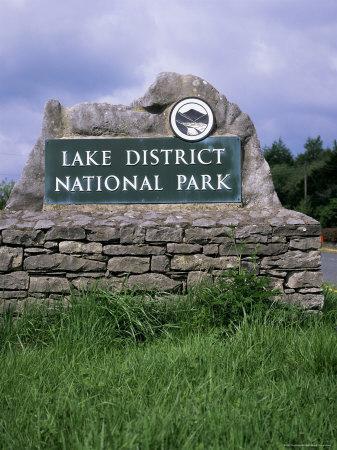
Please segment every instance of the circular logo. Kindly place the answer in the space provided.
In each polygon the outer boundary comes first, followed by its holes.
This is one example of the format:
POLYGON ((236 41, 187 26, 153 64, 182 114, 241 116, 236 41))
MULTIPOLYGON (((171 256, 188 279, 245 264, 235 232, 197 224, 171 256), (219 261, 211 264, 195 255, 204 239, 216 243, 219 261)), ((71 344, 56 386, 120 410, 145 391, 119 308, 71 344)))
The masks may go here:
POLYGON ((212 131, 214 124, 214 116, 212 110, 206 102, 197 98, 186 98, 176 103, 171 112, 170 117, 170 121, 171 127, 175 135, 180 138, 187 141, 199 141, 207 137, 212 131))

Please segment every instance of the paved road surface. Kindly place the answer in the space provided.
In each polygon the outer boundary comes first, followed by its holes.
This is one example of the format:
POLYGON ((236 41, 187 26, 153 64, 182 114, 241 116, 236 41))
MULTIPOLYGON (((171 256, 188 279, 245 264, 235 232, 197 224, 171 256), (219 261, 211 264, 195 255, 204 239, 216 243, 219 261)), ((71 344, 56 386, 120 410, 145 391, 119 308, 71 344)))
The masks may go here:
POLYGON ((323 253, 323 251, 321 255, 322 257, 322 268, 324 281, 327 281, 333 283, 337 285, 337 253, 323 253))

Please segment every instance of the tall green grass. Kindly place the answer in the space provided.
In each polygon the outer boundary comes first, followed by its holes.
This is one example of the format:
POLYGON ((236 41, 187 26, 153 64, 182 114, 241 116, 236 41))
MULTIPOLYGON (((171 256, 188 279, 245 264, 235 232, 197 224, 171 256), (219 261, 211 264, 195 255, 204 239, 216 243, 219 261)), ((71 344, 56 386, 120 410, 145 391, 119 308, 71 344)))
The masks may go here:
POLYGON ((69 309, 57 308, 47 316, 44 310, 26 312, 22 318, 14 321, 8 316, 1 329, 0 412, 0 448, 7 449, 236 449, 240 448, 257 449, 285 448, 289 445, 336 446, 336 384, 337 366, 336 295, 331 289, 326 292, 326 309, 323 315, 307 315, 295 309, 280 307, 267 301, 270 296, 266 282, 242 272, 215 286, 203 285, 187 296, 170 296, 159 298, 155 295, 131 293, 116 294, 95 290, 73 298, 69 309))

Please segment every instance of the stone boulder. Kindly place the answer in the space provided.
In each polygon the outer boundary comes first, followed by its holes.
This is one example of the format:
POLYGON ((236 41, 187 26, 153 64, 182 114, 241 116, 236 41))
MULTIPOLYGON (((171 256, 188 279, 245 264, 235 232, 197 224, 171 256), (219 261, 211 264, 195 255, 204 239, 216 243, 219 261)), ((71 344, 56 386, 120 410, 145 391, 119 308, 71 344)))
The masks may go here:
POLYGON ((242 194, 243 204, 249 207, 279 208, 280 204, 274 189, 269 167, 263 156, 254 126, 248 115, 242 112, 236 104, 232 103, 205 80, 193 75, 183 75, 175 73, 161 73, 143 96, 128 106, 114 105, 106 103, 83 103, 67 108, 55 100, 48 101, 45 108, 41 134, 29 157, 20 180, 16 183, 7 205, 7 209, 40 211, 43 207, 44 187, 44 147, 46 139, 51 138, 73 137, 74 138, 103 136, 108 137, 148 137, 173 135, 169 125, 169 113, 173 104, 182 98, 191 96, 203 98, 211 107, 214 113, 216 122, 215 135, 238 135, 241 139, 242 149, 242 194))

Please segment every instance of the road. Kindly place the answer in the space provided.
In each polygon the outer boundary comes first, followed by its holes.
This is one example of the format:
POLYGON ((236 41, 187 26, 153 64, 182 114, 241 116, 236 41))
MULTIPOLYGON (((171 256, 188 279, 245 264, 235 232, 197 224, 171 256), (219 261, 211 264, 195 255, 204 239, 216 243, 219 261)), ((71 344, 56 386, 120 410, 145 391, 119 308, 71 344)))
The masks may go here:
POLYGON ((337 286, 337 252, 335 253, 328 253, 322 252, 321 256, 322 258, 322 268, 324 281, 325 281, 336 284, 337 286))

